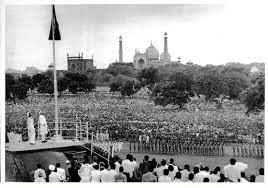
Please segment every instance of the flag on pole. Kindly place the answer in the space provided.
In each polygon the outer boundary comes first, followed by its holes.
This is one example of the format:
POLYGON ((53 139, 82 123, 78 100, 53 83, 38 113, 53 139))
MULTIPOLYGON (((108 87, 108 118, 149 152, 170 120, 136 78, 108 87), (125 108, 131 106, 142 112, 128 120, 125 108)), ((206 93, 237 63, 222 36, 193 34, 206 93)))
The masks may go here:
POLYGON ((52 8, 53 9, 52 14, 52 18, 50 32, 48 41, 49 40, 53 40, 53 28, 54 30, 54 40, 61 40, 60 30, 59 29, 59 25, 57 21, 55 9, 54 4, 52 8))

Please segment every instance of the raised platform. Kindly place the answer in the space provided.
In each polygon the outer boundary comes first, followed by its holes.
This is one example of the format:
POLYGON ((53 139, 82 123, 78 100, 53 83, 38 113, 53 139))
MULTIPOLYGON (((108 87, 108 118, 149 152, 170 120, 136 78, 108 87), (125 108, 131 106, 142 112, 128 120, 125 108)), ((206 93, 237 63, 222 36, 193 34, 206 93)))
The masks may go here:
POLYGON ((21 142, 14 144, 6 143, 5 148, 6 151, 13 152, 20 152, 29 151, 46 150, 55 149, 77 146, 82 146, 87 143, 84 141, 76 141, 70 140, 54 141, 48 140, 47 142, 43 143, 40 141, 35 141, 37 142, 33 145, 32 145, 28 142, 21 142))

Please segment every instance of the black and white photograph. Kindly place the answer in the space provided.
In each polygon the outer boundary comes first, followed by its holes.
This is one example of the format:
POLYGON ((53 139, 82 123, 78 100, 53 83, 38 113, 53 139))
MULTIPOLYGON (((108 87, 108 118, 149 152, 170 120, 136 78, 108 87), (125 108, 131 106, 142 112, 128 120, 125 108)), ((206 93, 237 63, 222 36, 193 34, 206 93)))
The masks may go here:
POLYGON ((1 126, 2 140, 5 150, 0 152, 5 159, 4 168, 4 182, 66 182, 94 183, 121 182, 130 183, 158 182, 191 184, 196 183, 264 183, 265 131, 265 64, 268 59, 267 46, 267 9, 261 4, 256 3, 174 4, 120 4, 112 2, 108 4, 60 4, 55 0, 45 4, 5 4, 4 76, 5 87, 1 90, 5 93, 3 117, 5 124, 1 126))

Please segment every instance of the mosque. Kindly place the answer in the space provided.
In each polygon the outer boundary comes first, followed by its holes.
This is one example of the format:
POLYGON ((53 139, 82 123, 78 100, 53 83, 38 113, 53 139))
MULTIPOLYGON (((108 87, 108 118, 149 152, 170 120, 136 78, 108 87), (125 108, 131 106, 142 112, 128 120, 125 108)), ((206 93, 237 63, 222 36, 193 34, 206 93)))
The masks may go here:
POLYGON ((136 50, 133 58, 133 63, 136 69, 144 69, 144 68, 153 66, 156 67, 168 64, 174 63, 175 62, 171 62, 171 56, 168 51, 168 38, 167 33, 164 33, 164 50, 159 57, 159 52, 153 45, 151 41, 151 44, 146 50, 144 53, 139 52, 141 51, 136 50))

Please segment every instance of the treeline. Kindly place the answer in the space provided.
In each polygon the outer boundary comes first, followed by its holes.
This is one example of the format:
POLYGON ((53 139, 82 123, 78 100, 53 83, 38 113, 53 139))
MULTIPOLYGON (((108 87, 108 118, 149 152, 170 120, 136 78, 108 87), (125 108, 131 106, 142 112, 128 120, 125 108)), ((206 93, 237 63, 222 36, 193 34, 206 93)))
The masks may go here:
POLYGON ((160 105, 165 106, 169 104, 177 105, 181 108, 190 101, 191 97, 204 97, 205 100, 217 103, 217 108, 222 108, 223 99, 234 100, 238 100, 244 103, 248 109, 246 113, 247 115, 251 112, 257 112, 264 109, 264 63, 256 63, 249 65, 238 63, 229 63, 225 65, 213 66, 214 65, 201 66, 193 64, 189 65, 177 64, 161 66, 157 68, 151 67, 138 71, 134 68, 132 64, 114 63, 109 66, 102 74, 110 74, 110 91, 115 92, 117 91, 124 95, 130 96, 138 92, 140 88, 147 87, 151 92, 151 97, 156 105, 160 105), (256 66, 258 70, 252 71, 254 66, 256 66))
MULTIPOLYGON (((223 99, 238 100, 246 104, 248 109, 247 114, 251 112, 257 112, 264 109, 264 63, 256 63, 247 65, 239 63, 229 63, 225 65, 213 66, 214 65, 201 66, 193 64, 173 64, 157 67, 159 68, 151 67, 141 70, 136 70, 132 63, 112 63, 107 69, 90 71, 86 75, 74 73, 66 72, 63 77, 59 77, 58 81, 58 89, 59 95, 67 89, 74 94, 78 92, 91 92, 98 85, 104 85, 109 86, 111 92, 120 92, 122 96, 131 96, 140 91, 140 89, 145 87, 149 89, 151 98, 155 104, 165 106, 169 104, 177 105, 181 108, 192 99, 190 97, 204 97, 206 101, 216 102, 218 108, 222 108, 223 99), (256 66, 259 70, 252 72, 252 66, 256 66)), ((9 74, 6 74, 6 100, 12 99, 15 103, 15 98, 22 99, 27 98, 27 91, 35 89, 40 93, 44 93, 53 94, 54 90, 53 83, 53 72, 49 71, 44 73, 35 75, 31 77, 26 75, 16 78, 9 74)))
MULTIPOLYGON (((54 83, 53 85, 54 79, 53 72, 47 71, 48 72, 35 74, 31 77, 24 74, 20 77, 16 78, 10 74, 6 74, 6 100, 13 100, 14 103, 16 103, 16 99, 25 99, 29 90, 35 90, 39 93, 43 93, 52 94, 54 93, 54 83)), ((63 77, 59 77, 57 80, 58 90, 60 96, 63 91, 65 91, 68 89, 71 93, 75 94, 78 92, 90 92, 97 87, 92 76, 83 75, 83 74, 74 73, 66 72, 63 77)))

